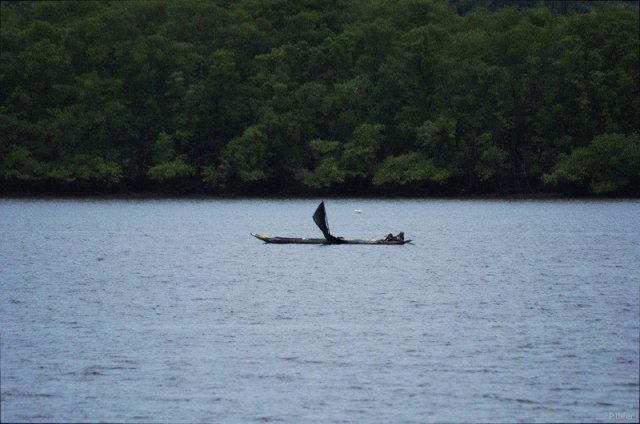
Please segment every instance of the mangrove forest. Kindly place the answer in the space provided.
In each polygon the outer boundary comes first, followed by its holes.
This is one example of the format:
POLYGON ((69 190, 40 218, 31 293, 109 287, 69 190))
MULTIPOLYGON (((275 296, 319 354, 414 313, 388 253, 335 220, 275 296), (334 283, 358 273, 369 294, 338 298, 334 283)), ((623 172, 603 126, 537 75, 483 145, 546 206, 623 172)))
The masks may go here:
POLYGON ((0 193, 54 194, 159 193, 282 195, 449 195, 543 193, 578 195, 640 195, 640 121, 639 14, 637 2, 522 1, 462 0, 277 0, 145 1, 2 1, 1 8, 0 111, 0 193))

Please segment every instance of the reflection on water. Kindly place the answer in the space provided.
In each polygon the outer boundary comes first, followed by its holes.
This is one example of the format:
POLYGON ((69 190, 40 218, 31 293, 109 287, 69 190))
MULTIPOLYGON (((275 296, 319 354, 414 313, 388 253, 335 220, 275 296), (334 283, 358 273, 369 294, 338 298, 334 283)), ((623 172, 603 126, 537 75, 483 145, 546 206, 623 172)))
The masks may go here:
POLYGON ((0 200, 1 421, 249 422, 254 421, 308 422, 577 421, 638 421, 639 379, 640 201, 492 201, 343 199, 326 201, 332 233, 350 238, 373 237, 404 231, 416 244, 403 246, 332 246, 266 245, 249 236, 249 232, 267 232, 272 235, 319 237, 311 216, 319 200, 155 200, 140 201, 0 200))

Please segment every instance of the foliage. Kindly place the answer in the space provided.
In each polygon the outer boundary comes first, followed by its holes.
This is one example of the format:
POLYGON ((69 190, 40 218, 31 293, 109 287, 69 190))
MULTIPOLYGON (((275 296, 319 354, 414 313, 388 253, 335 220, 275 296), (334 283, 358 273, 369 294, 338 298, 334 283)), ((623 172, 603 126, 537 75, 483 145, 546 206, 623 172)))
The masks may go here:
POLYGON ((83 154, 76 154, 69 160, 65 166, 52 168, 46 175, 51 179, 66 183, 79 182, 88 182, 101 183, 108 187, 112 184, 118 183, 122 179, 123 175, 121 167, 116 163, 100 157, 83 154))
POLYGON ((500 148, 492 145, 483 150, 478 161, 478 165, 476 167, 476 172, 481 180, 486 181, 498 176, 502 177, 506 176, 509 169, 508 164, 508 154, 500 148))
POLYGON ((22 180, 31 180, 42 176, 43 172, 42 165, 35 160, 27 148, 23 146, 16 146, 7 151, 0 163, 0 176, 7 180, 13 179, 22 180))
POLYGON ((335 158, 324 158, 314 170, 305 177, 304 181, 308 186, 316 188, 330 187, 335 184, 343 183, 346 176, 346 172, 338 164, 335 158))
POLYGON ((391 184, 402 185, 410 183, 421 182, 443 183, 453 176, 448 170, 440 168, 433 164, 433 160, 428 158, 422 153, 415 152, 397 156, 391 156, 386 159, 378 169, 373 179, 373 184, 378 185, 391 184))
POLYGON ((343 183, 347 177, 356 178, 367 178, 371 176, 376 163, 376 155, 381 145, 383 138, 382 132, 384 125, 363 124, 354 129, 351 141, 342 145, 337 141, 313 140, 310 144, 316 155, 321 158, 317 167, 305 177, 305 182, 308 186, 316 188, 325 187, 343 183))
POLYGON ((637 132, 640 127, 640 50, 638 2, 585 2, 476 0, 232 1, 126 1, 112 2, 1 2, 0 9, 0 190, 11 186, 27 190, 45 182, 52 187, 100 190, 176 187, 192 191, 242 191, 260 187, 266 190, 311 193, 318 189, 337 193, 393 192, 400 188, 419 194, 436 185, 441 193, 543 191, 640 194, 637 173, 637 132))
POLYGON ((341 162, 348 175, 354 177, 369 177, 375 165, 376 155, 383 141, 383 136, 382 132, 385 126, 378 124, 374 125, 368 124, 363 124, 354 129, 352 140, 344 145, 341 162))
POLYGON ((169 180, 184 178, 192 176, 195 172, 194 168, 186 163, 186 155, 181 155, 176 157, 173 138, 163 131, 160 134, 154 146, 153 160, 155 164, 147 172, 147 176, 152 180, 162 182, 169 180))
POLYGON ((172 179, 189 177, 194 174, 194 170, 192 166, 186 164, 184 156, 181 156, 170 161, 161 163, 161 164, 151 167, 148 172, 148 175, 150 179, 161 182, 172 179))
POLYGON ((570 155, 565 157, 553 168, 552 172, 542 176, 545 182, 553 185, 564 182, 575 183, 583 187, 588 186, 594 194, 617 192, 631 189, 640 184, 640 133, 627 136, 620 134, 605 134, 595 137, 588 146, 573 150, 570 155))

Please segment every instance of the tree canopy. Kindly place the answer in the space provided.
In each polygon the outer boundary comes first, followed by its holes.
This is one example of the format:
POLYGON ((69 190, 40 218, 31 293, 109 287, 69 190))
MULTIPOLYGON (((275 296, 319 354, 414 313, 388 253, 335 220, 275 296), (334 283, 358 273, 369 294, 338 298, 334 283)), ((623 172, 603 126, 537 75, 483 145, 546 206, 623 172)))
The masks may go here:
POLYGON ((316 0, 146 1, 6 1, 0 8, 0 191, 102 192, 161 191, 212 193, 444 194, 555 191, 577 194, 640 194, 640 52, 638 4, 633 2, 454 0, 316 0))

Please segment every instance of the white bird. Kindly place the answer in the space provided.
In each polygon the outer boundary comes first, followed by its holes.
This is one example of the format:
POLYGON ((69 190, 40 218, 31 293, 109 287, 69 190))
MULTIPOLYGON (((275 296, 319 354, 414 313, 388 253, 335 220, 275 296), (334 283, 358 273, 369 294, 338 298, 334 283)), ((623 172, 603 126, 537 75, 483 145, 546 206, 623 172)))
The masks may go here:
POLYGON ((355 209, 354 212, 357 213, 362 213, 362 210, 360 209, 355 209))

